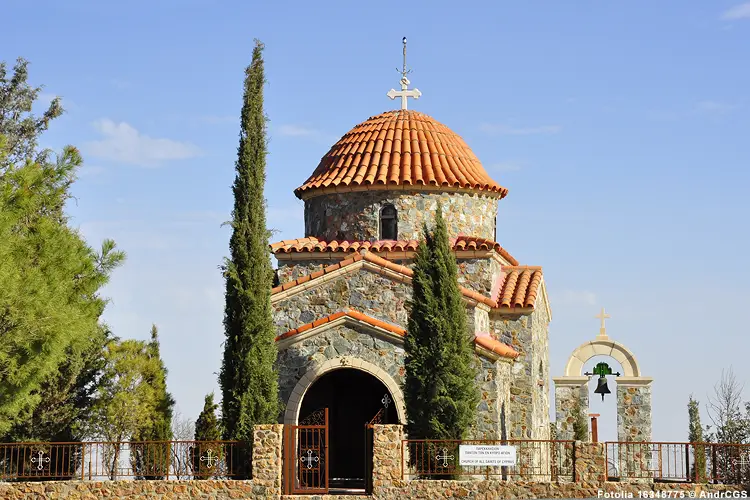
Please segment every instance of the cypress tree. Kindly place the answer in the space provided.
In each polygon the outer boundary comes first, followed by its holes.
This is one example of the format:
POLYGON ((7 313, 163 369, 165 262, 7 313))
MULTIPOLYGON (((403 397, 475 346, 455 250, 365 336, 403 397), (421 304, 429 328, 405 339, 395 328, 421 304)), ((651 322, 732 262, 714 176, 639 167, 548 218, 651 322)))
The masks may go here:
MULTIPOLYGON (((215 413, 218 406, 214 402, 214 394, 212 393, 205 396, 204 406, 195 423, 195 433, 194 437, 195 441, 205 441, 214 442, 221 440, 221 433, 218 420, 215 413)), ((214 445, 205 445, 200 443, 196 443, 191 453, 195 479, 204 479, 212 475, 211 469, 207 465, 206 460, 200 461, 201 456, 206 456, 208 450, 212 450, 212 456, 220 456, 222 447, 214 445)))
POLYGON ((404 392, 407 416, 407 431, 410 439, 461 440, 475 420, 480 397, 475 381, 477 374, 472 343, 466 327, 466 310, 457 280, 457 264, 449 242, 447 230, 439 205, 435 215, 435 226, 432 232, 424 224, 423 229, 424 236, 416 254, 413 279, 413 297, 409 304, 410 310, 405 346, 406 359, 404 392))
MULTIPOLYGON (((264 190, 267 147, 266 140, 266 119, 263 109, 264 64, 262 56, 263 44, 256 40, 251 63, 245 71, 244 97, 241 115, 241 127, 235 180, 233 185, 234 203, 231 226, 230 256, 222 266, 226 284, 224 327, 226 338, 220 376, 222 395, 222 414, 225 439, 252 442, 254 425, 276 423, 279 414, 278 379, 274 365, 277 355, 270 299, 273 274, 268 246, 269 232, 266 226, 264 190)), ((249 468, 232 471, 241 476, 248 476, 249 468)), ((232 460, 233 466, 239 465, 238 460, 232 460)))
MULTIPOLYGON (((703 429, 701 423, 699 411, 699 403, 690 394, 688 405, 689 427, 689 432, 688 441, 691 443, 699 443, 703 442, 703 429)), ((690 479, 699 482, 706 482, 706 451, 704 446, 695 446, 694 453, 694 461, 690 475, 690 479)))
MULTIPOLYGON (((166 383, 167 370, 160 355, 160 347, 158 337, 158 331, 156 325, 152 325, 151 334, 151 340, 147 346, 147 355, 154 364, 156 369, 148 374, 145 381, 155 392, 155 404, 150 425, 141 429, 132 437, 130 441, 164 442, 172 440, 172 430, 171 425, 175 401, 167 390, 166 383)), ((169 468, 171 460, 170 443, 150 443, 137 446, 132 453, 133 464, 136 479, 163 479, 169 468)))

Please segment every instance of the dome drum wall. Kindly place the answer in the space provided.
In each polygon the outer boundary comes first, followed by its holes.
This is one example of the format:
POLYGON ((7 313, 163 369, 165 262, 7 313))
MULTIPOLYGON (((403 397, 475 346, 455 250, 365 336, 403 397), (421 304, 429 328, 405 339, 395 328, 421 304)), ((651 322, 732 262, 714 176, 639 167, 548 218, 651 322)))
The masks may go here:
POLYGON ((383 208, 390 205, 396 209, 398 233, 396 238, 401 240, 420 239, 423 222, 431 225, 437 205, 441 204, 450 237, 468 235, 494 240, 498 198, 475 193, 439 192, 423 191, 419 192, 378 190, 352 193, 338 193, 316 196, 305 200, 305 236, 312 236, 325 240, 371 241, 382 239, 380 224, 380 215, 383 208))

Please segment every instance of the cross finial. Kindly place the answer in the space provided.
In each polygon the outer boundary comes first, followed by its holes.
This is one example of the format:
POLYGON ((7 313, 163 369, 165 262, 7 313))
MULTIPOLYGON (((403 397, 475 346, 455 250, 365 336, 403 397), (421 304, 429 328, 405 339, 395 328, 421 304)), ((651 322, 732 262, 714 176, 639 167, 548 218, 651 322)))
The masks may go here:
POLYGON ((401 87, 401 91, 396 91, 395 89, 391 89, 387 94, 388 97, 393 100, 397 97, 401 97, 401 110, 407 110, 407 100, 409 96, 417 100, 421 96, 421 92, 418 89, 408 90, 408 86, 410 82, 406 75, 412 72, 407 68, 406 59, 406 48, 407 40, 404 36, 402 40, 403 44, 403 66, 401 70, 398 70, 402 76, 400 81, 401 87))
POLYGON ((594 317, 601 320, 601 324, 599 336, 603 336, 605 337, 607 336, 606 331, 605 321, 606 319, 611 317, 610 315, 606 314, 604 306, 603 308, 602 306, 601 313, 598 315, 594 317))

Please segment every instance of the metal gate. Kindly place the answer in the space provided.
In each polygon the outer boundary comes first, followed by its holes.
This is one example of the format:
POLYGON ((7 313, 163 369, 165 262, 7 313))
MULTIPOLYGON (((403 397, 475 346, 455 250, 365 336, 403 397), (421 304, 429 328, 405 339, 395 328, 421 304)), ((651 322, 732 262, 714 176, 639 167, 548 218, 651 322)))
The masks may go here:
POLYGON ((286 494, 324 494, 328 492, 328 408, 317 410, 296 425, 285 426, 284 445, 284 489, 286 494))

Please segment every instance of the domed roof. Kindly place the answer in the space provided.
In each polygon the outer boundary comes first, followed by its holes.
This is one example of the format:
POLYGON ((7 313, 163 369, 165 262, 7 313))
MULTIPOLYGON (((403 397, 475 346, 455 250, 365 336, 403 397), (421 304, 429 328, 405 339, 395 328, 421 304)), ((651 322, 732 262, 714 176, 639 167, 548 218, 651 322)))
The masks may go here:
POLYGON ((477 158, 462 138, 445 126, 425 114, 409 110, 394 110, 372 117, 355 127, 334 144, 305 183, 294 191, 297 197, 304 199, 329 192, 404 189, 424 191, 473 191, 500 198, 507 194, 507 190, 491 179, 477 158))

